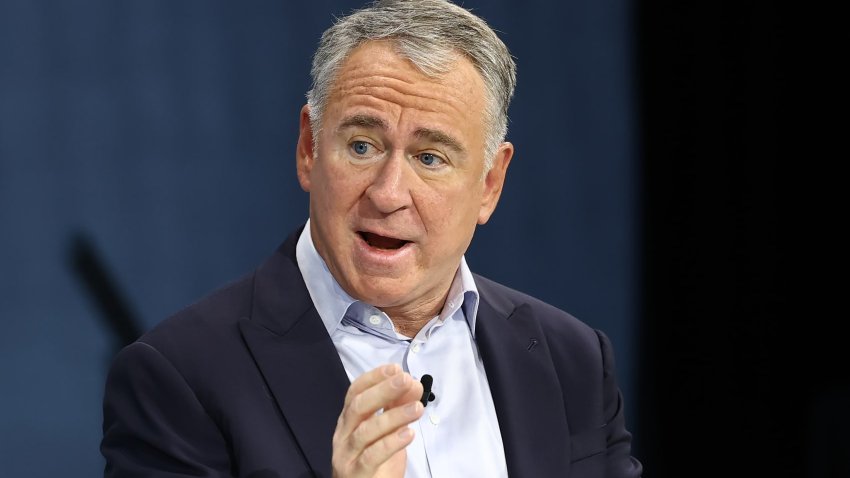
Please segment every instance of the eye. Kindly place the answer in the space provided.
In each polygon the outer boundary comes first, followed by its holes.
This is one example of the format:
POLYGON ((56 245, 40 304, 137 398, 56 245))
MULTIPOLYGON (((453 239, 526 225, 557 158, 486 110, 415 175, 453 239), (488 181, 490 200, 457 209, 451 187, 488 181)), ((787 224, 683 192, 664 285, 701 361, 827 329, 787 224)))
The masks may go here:
POLYGON ((438 156, 432 153, 422 153, 418 155, 418 159, 420 163, 427 167, 434 168, 438 167, 445 162, 444 160, 438 156))
POLYGON ((350 146, 353 152, 358 155, 362 156, 367 154, 371 145, 367 142, 363 141, 353 141, 350 146))

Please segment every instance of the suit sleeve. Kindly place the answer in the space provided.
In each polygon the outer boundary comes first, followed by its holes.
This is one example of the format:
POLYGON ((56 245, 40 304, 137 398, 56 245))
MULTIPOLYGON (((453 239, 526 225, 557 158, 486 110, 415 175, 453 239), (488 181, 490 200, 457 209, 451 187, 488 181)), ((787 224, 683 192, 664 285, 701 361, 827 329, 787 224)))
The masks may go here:
POLYGON ((604 411, 607 431, 606 436, 607 445, 606 458, 606 477, 639 478, 642 473, 642 464, 631 455, 631 433, 626 429, 622 394, 616 380, 614 355, 612 346, 607 336, 602 332, 597 330, 603 359, 604 401, 604 411))
POLYGON ((103 433, 101 451, 106 460, 105 478, 170 477, 231 477, 227 443, 219 429, 185 379, 169 360, 153 347, 145 343, 137 342, 124 348, 113 361, 106 383, 103 405, 103 433))

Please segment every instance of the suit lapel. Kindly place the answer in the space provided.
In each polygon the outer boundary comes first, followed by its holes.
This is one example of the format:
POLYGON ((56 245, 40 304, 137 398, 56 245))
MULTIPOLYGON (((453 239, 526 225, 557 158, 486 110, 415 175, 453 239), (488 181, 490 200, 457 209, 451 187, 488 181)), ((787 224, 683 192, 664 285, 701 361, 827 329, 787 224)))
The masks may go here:
POLYGON ((497 415, 510 476, 568 476, 570 457, 569 429, 567 424, 562 392, 542 330, 529 305, 523 304, 512 310, 512 306, 496 297, 489 286, 477 281, 481 300, 476 327, 476 338, 487 375, 497 415))
POLYGON ((305 457, 318 477, 331 477, 332 437, 349 382, 336 350, 314 306, 295 262, 295 245, 299 234, 295 233, 255 274, 252 316, 241 320, 239 324, 241 332, 280 409, 285 420, 291 429, 305 457))
MULTIPOLYGON (((350 383, 334 346, 312 302, 295 261, 295 246, 301 230, 295 232, 255 274, 252 317, 240 319, 239 326, 243 337, 310 466, 318 477, 331 477, 332 436, 347 388, 350 383)), ((562 394, 542 330, 529 305, 523 304, 515 309, 487 284, 476 281, 481 299, 476 327, 476 339, 486 371, 499 423, 510 476, 567 476, 570 460, 569 430, 567 425, 562 394)))

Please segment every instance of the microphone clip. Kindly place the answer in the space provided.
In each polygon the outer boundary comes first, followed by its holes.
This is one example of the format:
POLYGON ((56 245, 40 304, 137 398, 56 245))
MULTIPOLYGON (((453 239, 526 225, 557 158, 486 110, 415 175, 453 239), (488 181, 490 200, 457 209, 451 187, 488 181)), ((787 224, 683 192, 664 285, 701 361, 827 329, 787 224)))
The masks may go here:
POLYGON ((423 386, 423 392, 422 396, 420 400, 422 402, 423 406, 427 406, 428 402, 434 401, 436 397, 432 390, 433 379, 431 375, 426 374, 421 377, 420 381, 423 386))

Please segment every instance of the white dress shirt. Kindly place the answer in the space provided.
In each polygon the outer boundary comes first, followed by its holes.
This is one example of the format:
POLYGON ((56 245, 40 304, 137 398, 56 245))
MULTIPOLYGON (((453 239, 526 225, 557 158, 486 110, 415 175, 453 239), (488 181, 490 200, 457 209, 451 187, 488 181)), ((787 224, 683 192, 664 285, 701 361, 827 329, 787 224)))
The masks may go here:
POLYGON ((433 377, 434 401, 428 403, 422 418, 410 426, 415 432, 414 440, 407 448, 407 478, 435 477, 495 478, 508 476, 499 426, 484 368, 475 341, 475 327, 478 304, 478 292, 465 260, 461 260, 442 311, 422 328, 414 338, 406 337, 396 331, 390 318, 377 308, 352 298, 339 286, 313 244, 308 220, 295 249, 298 265, 312 300, 338 352, 350 380, 384 363, 398 363, 417 380, 426 373, 433 377))

